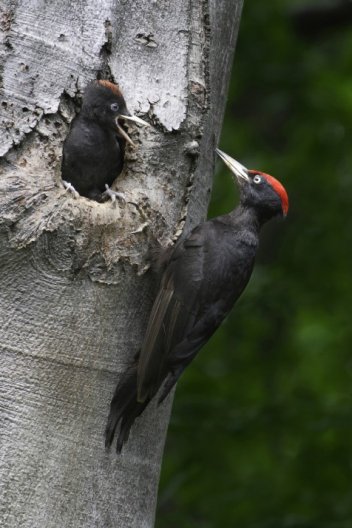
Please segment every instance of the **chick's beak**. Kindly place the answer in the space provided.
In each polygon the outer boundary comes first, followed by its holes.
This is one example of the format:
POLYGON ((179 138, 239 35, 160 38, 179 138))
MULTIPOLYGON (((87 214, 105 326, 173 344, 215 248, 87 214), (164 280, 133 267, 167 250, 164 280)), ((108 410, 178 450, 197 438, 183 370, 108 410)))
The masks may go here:
POLYGON ((249 183, 250 179, 248 176, 248 171, 244 166, 234 159, 222 151, 216 148, 216 152, 219 156, 229 168, 231 171, 237 178, 240 182, 240 179, 244 180, 249 183))
POLYGON ((127 121, 131 121, 138 124, 145 126, 151 126, 147 122, 136 116, 125 113, 126 114, 120 114, 116 119, 116 125, 119 132, 122 137, 129 143, 133 146, 135 146, 135 145, 131 139, 125 131, 120 125, 119 123, 119 119, 122 119, 127 121))

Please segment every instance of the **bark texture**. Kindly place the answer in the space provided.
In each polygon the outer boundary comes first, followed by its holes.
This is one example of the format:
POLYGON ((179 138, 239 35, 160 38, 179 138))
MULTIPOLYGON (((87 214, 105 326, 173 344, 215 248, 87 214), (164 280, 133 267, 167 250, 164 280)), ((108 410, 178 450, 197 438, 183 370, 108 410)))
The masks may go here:
POLYGON ((119 375, 139 349, 153 297, 153 283, 146 256, 151 243, 165 245, 176 239, 184 228, 189 229, 205 218, 214 166, 213 151, 219 137, 242 0, 179 0, 175 1, 125 0, 80 1, 3 0, 0 7, 0 282, 1 367, 0 372, 0 523, 5 528, 152 527, 162 453, 171 403, 170 399, 158 409, 152 404, 135 425, 121 456, 103 449, 103 436, 109 405, 119 375), (138 149, 128 149, 124 171, 115 184, 127 195, 128 204, 98 204, 84 198, 75 199, 64 191, 60 175, 61 144, 78 107, 83 87, 96 77, 112 79, 120 84, 130 111, 150 121, 154 127, 130 131, 138 149))

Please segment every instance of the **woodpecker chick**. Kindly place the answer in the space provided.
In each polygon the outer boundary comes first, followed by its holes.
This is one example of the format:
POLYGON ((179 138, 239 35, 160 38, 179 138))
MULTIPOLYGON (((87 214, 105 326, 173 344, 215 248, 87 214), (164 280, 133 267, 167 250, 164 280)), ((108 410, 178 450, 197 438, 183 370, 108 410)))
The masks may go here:
POLYGON ((106 445, 111 446, 118 425, 117 453, 121 451, 133 423, 160 389, 159 402, 164 400, 184 370, 220 325, 244 290, 251 276, 258 244, 260 230, 263 224, 276 215, 286 215, 288 210, 288 196, 282 184, 270 175, 254 170, 248 170, 221 150, 216 151, 234 174, 240 190, 240 204, 230 213, 212 219, 197 226, 187 237, 180 240, 161 257, 164 269, 158 293, 153 306, 139 356, 123 376, 117 387, 111 403, 106 432, 106 445))
POLYGON ((149 124, 136 116, 133 116, 128 112, 124 98, 118 86, 106 80, 101 80, 90 83, 85 89, 81 111, 73 121, 68 135, 63 146, 63 153, 61 170, 64 183, 69 184, 81 195, 100 202, 105 197, 113 197, 121 198, 121 193, 115 193, 109 189, 112 183, 122 171, 124 160, 125 146, 127 142, 135 146, 131 139, 121 125, 120 120, 129 121, 148 126, 149 124))

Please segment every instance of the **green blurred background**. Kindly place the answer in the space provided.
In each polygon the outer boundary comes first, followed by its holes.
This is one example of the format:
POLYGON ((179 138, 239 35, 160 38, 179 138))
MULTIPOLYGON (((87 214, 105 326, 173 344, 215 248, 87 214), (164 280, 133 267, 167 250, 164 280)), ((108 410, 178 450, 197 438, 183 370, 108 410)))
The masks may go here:
MULTIPOLYGON (((290 195, 290 212, 286 221, 273 221, 264 228, 261 246, 252 280, 232 313, 184 375, 178 385, 162 471, 156 527, 161 528, 352 528, 352 326, 351 321, 352 207, 352 150, 350 146, 352 121, 352 27, 345 16, 333 27, 333 16, 326 27, 317 18, 306 18, 304 2, 289 0, 248 0, 244 7, 220 147, 250 168, 256 168, 272 174, 282 181, 290 195), (299 19, 296 8, 304 12, 299 19)), ((238 199, 229 172, 219 163, 209 216, 216 216, 232 209, 238 199)), ((310 2, 309 5, 323 6, 323 1, 310 2)), ((329 4, 338 8, 338 0, 329 4)))

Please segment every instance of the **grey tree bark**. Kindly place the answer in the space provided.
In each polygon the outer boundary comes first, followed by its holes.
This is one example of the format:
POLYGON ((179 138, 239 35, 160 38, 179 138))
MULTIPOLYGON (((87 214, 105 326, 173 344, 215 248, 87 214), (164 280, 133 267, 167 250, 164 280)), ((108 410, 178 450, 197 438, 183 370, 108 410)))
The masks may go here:
POLYGON ((103 434, 111 397, 120 374, 140 347, 154 293, 146 256, 150 244, 167 244, 205 218, 214 166, 214 151, 220 131, 242 0, 119 0, 83 1, 2 0, 0 11, 0 238, 0 322, 1 326, 0 413, 0 523, 3 528, 153 527, 160 465, 172 399, 158 408, 153 404, 137 421, 121 456, 105 451, 103 434), (96 77, 113 79, 120 84, 130 110, 149 120, 154 127, 130 131, 139 148, 128 150, 124 173, 118 178, 117 187, 127 195, 128 204, 96 203, 84 198, 75 199, 64 190, 60 177, 61 145, 77 108, 83 86, 96 77))

